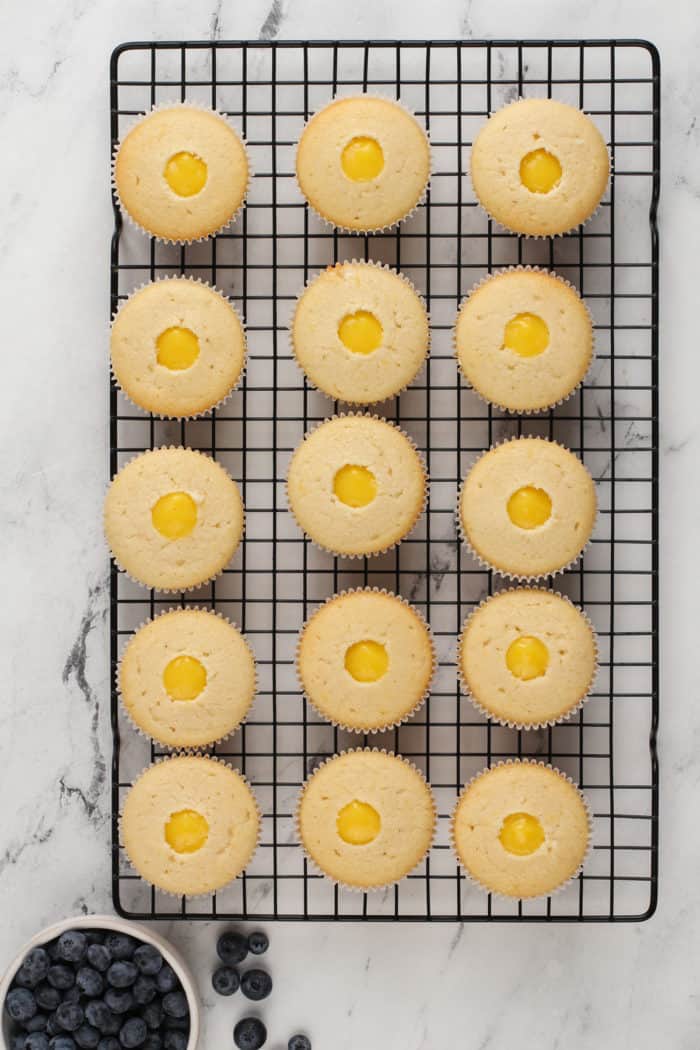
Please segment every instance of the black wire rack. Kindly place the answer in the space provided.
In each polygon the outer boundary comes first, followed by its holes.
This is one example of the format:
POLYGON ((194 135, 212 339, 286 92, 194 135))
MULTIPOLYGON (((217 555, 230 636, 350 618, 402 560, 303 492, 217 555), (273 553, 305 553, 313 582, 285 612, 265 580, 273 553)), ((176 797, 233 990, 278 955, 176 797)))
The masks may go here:
POLYGON ((200 421, 161 421, 132 408, 116 389, 111 390, 111 474, 139 451, 175 442, 206 450, 241 483, 247 515, 247 535, 229 568, 213 583, 178 600, 138 586, 111 569, 111 656, 113 673, 125 642, 141 621, 175 604, 213 606, 243 627, 256 653, 261 688, 246 726, 215 753, 242 769, 251 781, 264 814, 262 844, 243 877, 214 896, 189 900, 170 897, 145 884, 130 867, 119 842, 118 814, 132 778, 161 753, 125 720, 113 688, 113 898, 118 913, 133 918, 361 920, 639 921, 652 915, 657 901, 658 773, 655 742, 658 714, 658 261, 656 220, 660 154, 658 52, 646 41, 165 42, 123 44, 111 61, 111 133, 113 146, 134 118, 154 104, 182 99, 205 103, 227 113, 246 138, 255 174, 246 208, 235 224, 213 240, 184 247, 162 246, 122 222, 116 206, 111 258, 111 311, 142 282, 170 274, 191 274, 215 284, 233 298, 247 320, 249 362, 245 382, 223 409, 200 421), (516 434, 542 434, 566 444, 582 457, 596 479, 601 511, 592 544, 580 564, 552 583, 584 608, 600 634, 601 666, 594 696, 565 724, 535 732, 509 730, 486 722, 457 690, 456 642, 464 618, 484 596, 504 586, 460 547, 455 530, 456 487, 477 455, 494 441, 516 434), (424 451, 431 479, 429 508, 414 533, 393 552, 376 559, 351 561, 322 554, 303 539, 286 508, 284 481, 289 458, 306 430, 339 408, 306 384, 290 353, 287 328, 294 300, 309 277, 330 263, 355 258, 376 259, 403 270, 429 301, 433 336, 431 359, 416 383, 378 410, 408 431, 424 451), (555 410, 538 417, 514 417, 484 405, 458 376, 450 338, 458 303, 471 286, 496 267, 530 263, 557 270, 583 293, 595 321, 596 363, 579 393, 555 410), (418 716, 397 730, 364 739, 333 729, 304 704, 292 663, 298 629, 316 605, 338 590, 357 585, 385 586, 417 604, 433 627, 441 660, 430 698, 418 716), (301 782, 325 756, 361 744, 385 746, 412 759, 432 783, 439 810, 438 837, 426 863, 394 889, 365 895, 342 891, 309 870, 294 837, 292 814, 301 782), (463 782, 485 766, 509 756, 534 756, 559 766, 582 786, 594 811, 594 847, 581 876, 547 901, 513 903, 485 895, 461 876, 448 844, 448 819, 463 782), (609 141, 615 174, 600 209, 590 222, 570 235, 548 240, 519 239, 490 222, 475 201, 468 173, 470 144, 490 112, 519 96, 551 96, 587 110, 609 141), (294 181, 294 147, 306 119, 333 96, 362 91, 400 98, 430 130, 434 168, 427 204, 397 230, 371 237, 330 231, 309 212, 294 181))

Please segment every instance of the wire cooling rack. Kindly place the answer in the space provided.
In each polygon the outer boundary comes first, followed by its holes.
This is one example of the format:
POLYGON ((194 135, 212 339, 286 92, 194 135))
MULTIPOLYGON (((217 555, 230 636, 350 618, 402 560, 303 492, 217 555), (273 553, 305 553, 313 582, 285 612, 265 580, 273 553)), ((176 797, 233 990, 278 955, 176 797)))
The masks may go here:
POLYGON ((658 708, 657 383, 658 258, 655 220, 659 183, 659 58, 654 46, 638 41, 128 43, 115 50, 111 66, 111 129, 113 145, 136 115, 161 102, 192 99, 226 112, 247 139, 255 174, 247 207, 235 225, 213 240, 182 248, 155 244, 115 216, 111 273, 111 310, 141 282, 170 274, 190 274, 214 283, 233 298, 247 320, 249 363, 245 382, 223 409, 202 420, 180 423, 149 418, 111 391, 111 472, 144 449, 177 442, 208 451, 242 484, 247 519, 246 538, 223 577, 178 602, 135 585, 113 568, 111 583, 112 671, 131 632, 145 619, 175 604, 213 606, 243 627, 256 652, 261 688, 246 726, 217 753, 247 773, 264 813, 262 844, 244 876, 214 896, 192 900, 170 898, 146 885, 130 867, 119 844, 118 813, 131 780, 160 753, 130 728, 113 693, 113 893, 116 910, 129 917, 378 920, 604 921, 648 918, 657 896, 658 778, 655 745, 658 708), (580 455, 596 479, 601 512, 592 543, 582 562, 555 584, 584 608, 599 632, 602 661, 594 695, 580 712, 560 727, 521 733, 487 723, 458 691, 455 642, 466 614, 503 583, 481 568, 457 541, 454 515, 458 484, 477 455, 494 441, 517 433, 555 437, 580 455), (396 551, 376 559, 351 561, 322 554, 303 539, 286 507, 284 480, 290 456, 306 430, 339 407, 306 385, 291 356, 286 328, 297 295, 308 278, 330 263, 355 258, 377 259, 401 269, 428 299, 434 337, 429 365, 410 389, 377 409, 409 432, 425 454, 431 479, 429 512, 396 551), (548 266, 572 281, 584 296, 595 320, 597 357, 583 389, 561 407, 540 417, 517 417, 486 407, 458 377, 450 334, 459 300, 489 270, 518 262, 548 266), (341 588, 362 585, 386 586, 415 603, 432 623, 441 661, 429 701, 419 715, 397 730, 364 740, 326 725, 304 702, 295 679, 293 657, 298 629, 316 605, 341 588), (301 783, 323 758, 345 747, 369 743, 393 749, 419 765, 432 784, 440 814, 437 841, 424 865, 397 887, 379 894, 348 894, 310 871, 295 840, 292 815, 301 783), (510 756, 533 756, 557 764, 582 786, 594 810, 594 848, 581 876, 550 900, 522 904, 488 897, 461 877, 448 844, 448 819, 461 785, 482 767, 510 756), (470 145, 489 113, 518 96, 551 96, 587 110, 610 143, 615 175, 597 216, 573 234, 549 240, 520 240, 489 221, 474 199, 468 172, 470 145), (294 147, 306 119, 332 97, 362 90, 402 99, 429 129, 435 168, 427 203, 394 233, 348 237, 330 230, 308 212, 294 179, 294 147))

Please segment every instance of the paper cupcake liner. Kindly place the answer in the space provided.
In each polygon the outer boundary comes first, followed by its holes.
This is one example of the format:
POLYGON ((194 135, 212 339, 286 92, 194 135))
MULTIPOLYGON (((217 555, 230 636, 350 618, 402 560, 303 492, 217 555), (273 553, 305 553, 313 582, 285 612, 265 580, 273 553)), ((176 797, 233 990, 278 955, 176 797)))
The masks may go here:
POLYGON ((491 271, 472 286, 469 291, 460 301, 451 334, 453 349, 460 376, 481 401, 511 415, 539 416, 560 406, 570 399, 582 386, 591 373, 596 356, 596 343, 594 322, 585 299, 574 284, 555 271, 540 266, 528 264, 519 264, 491 271), (592 343, 590 359, 587 367, 580 379, 566 395, 540 408, 527 409, 519 408, 515 409, 490 400, 477 389, 465 375, 460 364, 457 343, 457 325, 462 309, 475 292, 494 278, 509 273, 518 271, 540 273, 550 277, 565 285, 573 291, 583 306, 591 326, 592 343))
POLYGON ((434 638, 430 626, 425 618, 415 606, 400 595, 381 587, 369 587, 347 588, 331 596, 317 606, 311 615, 307 617, 298 634, 295 649, 295 670, 300 689, 305 699, 318 714, 327 722, 339 729, 361 735, 374 735, 394 729, 403 724, 416 715, 430 695, 431 686, 438 667, 434 638), (413 613, 426 629, 431 649, 431 670, 426 688, 413 707, 400 718, 389 723, 380 726, 359 728, 330 718, 314 701, 305 690, 300 670, 300 650, 302 637, 310 622, 321 609, 342 597, 358 593, 381 594, 399 601, 413 613))
POLYGON ((118 661, 114 676, 114 683, 117 691, 121 709, 133 729, 146 740, 155 743, 171 752, 180 752, 185 751, 196 755, 215 747, 234 736, 246 722, 258 692, 259 682, 257 662, 252 648, 244 632, 231 620, 218 610, 196 605, 186 607, 172 606, 142 620, 134 630, 118 661), (134 638, 143 628, 164 616, 175 612, 203 612, 217 617, 236 629, 239 633, 253 661, 254 674, 253 695, 242 719, 229 731, 206 743, 200 744, 171 744, 147 733, 135 720, 125 702, 121 682, 121 670, 124 656, 134 638))
POLYGON ((432 340, 431 318, 425 299, 412 282, 403 272, 382 262, 354 258, 329 265, 311 277, 307 278, 303 288, 297 296, 288 329, 288 340, 295 364, 311 386, 332 400, 359 407, 373 406, 397 397, 407 390, 420 374, 429 360, 432 340), (395 391, 379 399, 363 402, 345 398, 339 398, 318 386, 308 375, 297 357, 293 335, 294 322, 301 301, 306 291, 321 275, 329 270, 349 265, 372 267, 390 272, 401 280, 417 296, 425 311, 428 328, 428 336, 425 357, 412 377, 395 391))
POLYGON ((203 242, 219 235, 238 219, 246 205, 254 173, 252 169, 248 145, 242 133, 225 114, 214 108, 195 101, 172 100, 153 105, 149 110, 134 117, 114 147, 112 153, 110 169, 110 178, 113 196, 122 216, 124 216, 134 228, 159 243, 175 245, 187 245, 203 242), (116 178, 116 160, 124 139, 138 123, 155 112, 177 108, 193 109, 202 112, 214 113, 234 131, 243 145, 247 163, 247 181, 241 202, 232 215, 213 232, 194 238, 169 238, 152 233, 140 224, 130 213, 120 198, 116 178))
POLYGON ((288 483, 288 477, 285 481, 285 493, 289 511, 298 527, 302 532, 305 538, 318 550, 339 558, 354 559, 379 557, 399 546, 402 541, 410 535, 428 506, 429 492, 429 477, 425 458, 413 439, 397 424, 374 413, 356 412, 355 411, 337 413, 324 419, 305 434, 295 453, 315 430, 334 419, 354 417, 374 419, 387 424, 399 432, 409 443, 418 457, 424 473, 424 489, 422 503, 411 525, 399 539, 379 550, 366 553, 345 553, 334 550, 321 544, 307 533, 303 528, 297 518, 289 498, 288 483))
POLYGON ((354 95, 341 96, 335 95, 326 103, 318 108, 305 122, 295 147, 294 160, 295 183, 299 191, 313 213, 329 228, 343 234, 362 235, 385 233, 396 228, 414 215, 427 200, 433 175, 433 157, 429 129, 420 122, 414 112, 400 100, 375 92, 361 92, 354 95), (307 198, 300 186, 297 173, 297 158, 299 143, 309 124, 315 115, 335 100, 354 98, 371 99, 394 103, 413 119, 425 135, 428 144, 429 166, 428 176, 424 189, 415 204, 402 216, 387 224, 359 229, 338 225, 321 213, 307 198))
POLYGON ((598 675, 600 653, 597 633, 588 615, 567 596, 560 592, 541 587, 526 586, 505 588, 483 599, 478 605, 465 619, 458 637, 457 658, 457 666, 458 680, 463 694, 482 715, 489 721, 507 728, 522 731, 538 730, 562 724, 570 719, 576 712, 580 710, 591 695, 598 675), (573 607, 583 618, 591 631, 594 647, 594 666, 588 688, 576 704, 556 718, 535 722, 522 723, 501 718, 480 703, 471 691, 464 676, 462 666, 462 646, 466 629, 470 621, 480 609, 487 605, 492 598, 504 593, 515 593, 521 590, 533 590, 543 594, 553 595, 563 600, 573 607))
POLYGON ((160 420, 189 421, 205 417, 222 408, 242 385, 246 374, 248 359, 247 331, 244 319, 231 298, 215 285, 189 274, 185 275, 172 274, 159 277, 151 281, 144 281, 131 291, 127 298, 120 302, 109 324, 110 335, 118 316, 131 300, 145 288, 153 284, 176 280, 184 280, 204 286, 221 297, 235 314, 239 321, 243 332, 244 346, 243 363, 236 382, 225 395, 214 404, 196 413, 180 415, 171 415, 153 411, 135 401, 119 382, 113 367, 110 341, 110 375, 113 383, 131 406, 160 420))
POLYGON ((367 747, 345 749, 325 759, 316 768, 310 776, 306 777, 300 789, 294 813, 294 823, 296 838, 307 863, 314 872, 339 888, 360 894, 383 892, 398 884, 426 860, 434 843, 438 819, 438 812, 431 786, 424 774, 417 766, 402 756, 384 748, 367 747), (433 814, 433 826, 429 845, 413 866, 403 875, 396 879, 386 883, 365 887, 344 882, 335 878, 324 871, 310 854, 307 849, 301 833, 300 820, 302 802, 309 783, 322 767, 336 759, 345 755, 359 752, 380 753, 398 759, 415 771, 428 789, 431 799, 433 814))
POLYGON ((587 798, 572 778, 550 763, 530 758, 513 758, 500 761, 489 767, 485 768, 468 780, 460 793, 450 818, 450 846, 461 870, 469 882, 496 899, 509 902, 546 900, 560 893, 581 875, 590 856, 593 846, 593 814, 587 798), (516 897, 493 889, 478 879, 465 865, 457 850, 454 833, 456 815, 463 797, 475 782, 496 768, 509 765, 526 765, 539 766, 551 770, 574 787, 584 807, 587 816, 588 834, 586 847, 581 862, 574 872, 548 892, 525 897, 516 897))

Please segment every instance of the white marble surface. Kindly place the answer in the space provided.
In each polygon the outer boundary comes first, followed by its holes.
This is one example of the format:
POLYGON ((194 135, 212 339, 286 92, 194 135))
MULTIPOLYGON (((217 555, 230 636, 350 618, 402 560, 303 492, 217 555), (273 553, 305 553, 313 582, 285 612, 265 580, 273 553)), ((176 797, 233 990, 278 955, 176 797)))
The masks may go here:
MULTIPOLYGON (((694 1, 608 0, 515 3, 492 0, 385 0, 333 5, 315 0, 150 2, 97 0, 37 1, 29 7, 7 2, 0 11, 0 124, 4 163, 0 218, 3 354, 0 524, 3 573, 0 787, 0 968, 37 927, 69 913, 109 909, 109 760, 106 557, 98 526, 106 471, 108 254, 112 219, 106 180, 109 51, 120 40, 146 38, 345 37, 646 36, 660 45, 664 73, 662 229, 662 700, 661 899, 656 917, 639 926, 275 926, 270 963, 278 989, 265 1010, 274 1050, 296 1029, 309 1030, 316 1050, 431 1050, 441 1047, 501 1050, 516 1044, 542 1048, 696 1048, 700 1023, 700 933, 697 816, 700 804, 700 731, 695 550, 700 506, 697 463, 700 450, 697 404, 696 242, 700 224, 700 144, 697 66, 700 26, 694 1)), ((215 937, 213 927, 175 923, 169 932, 201 974, 206 1009, 205 1047, 226 1047, 242 1002, 221 1003, 206 990, 215 937)))

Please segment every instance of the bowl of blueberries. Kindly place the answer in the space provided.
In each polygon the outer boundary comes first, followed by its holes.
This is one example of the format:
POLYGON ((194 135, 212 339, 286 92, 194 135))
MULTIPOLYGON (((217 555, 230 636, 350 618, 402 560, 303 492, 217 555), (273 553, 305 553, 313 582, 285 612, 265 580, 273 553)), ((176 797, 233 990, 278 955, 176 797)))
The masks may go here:
POLYGON ((55 924, 34 936, 12 963, 0 983, 0 1001, 2 1005, 2 1050, 195 1050, 199 1034, 199 1008, 195 982, 184 960, 161 936, 143 927, 109 916, 84 916, 55 924))

